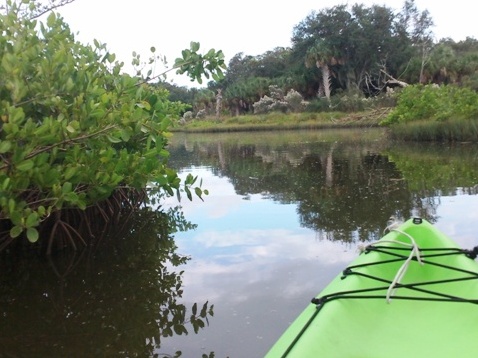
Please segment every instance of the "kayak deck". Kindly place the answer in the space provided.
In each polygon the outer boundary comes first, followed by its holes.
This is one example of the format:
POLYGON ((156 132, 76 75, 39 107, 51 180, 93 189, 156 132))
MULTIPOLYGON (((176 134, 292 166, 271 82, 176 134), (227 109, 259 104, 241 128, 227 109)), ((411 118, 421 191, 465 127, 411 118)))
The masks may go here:
POLYGON ((366 358, 381 357, 476 357, 478 350, 478 265, 473 259, 476 255, 475 251, 462 250, 450 239, 425 220, 412 219, 393 229, 377 242, 367 247, 361 255, 326 287, 306 308, 271 349, 265 357, 362 357, 366 358))

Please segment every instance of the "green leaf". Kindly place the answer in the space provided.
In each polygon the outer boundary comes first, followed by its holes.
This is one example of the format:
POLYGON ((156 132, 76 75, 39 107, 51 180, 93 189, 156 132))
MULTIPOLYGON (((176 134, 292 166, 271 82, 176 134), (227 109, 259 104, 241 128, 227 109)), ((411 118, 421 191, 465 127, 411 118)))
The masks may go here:
POLYGON ((8 209, 10 213, 13 213, 15 209, 16 205, 16 203, 14 199, 10 198, 8 201, 8 209))
POLYGON ((35 228, 28 228, 26 232, 27 238, 31 243, 34 243, 38 241, 39 237, 39 233, 37 229, 35 228))
POLYGON ((50 12, 50 14, 47 19, 47 24, 49 27, 53 27, 55 23, 56 19, 56 17, 55 12, 50 12))
POLYGON ((185 184, 188 185, 193 185, 196 181, 198 177, 199 176, 193 176, 193 175, 189 173, 186 178, 185 180, 185 184))
POLYGON ((70 182, 65 182, 62 187, 62 193, 65 194, 72 192, 72 183, 70 182))
POLYGON ((38 225, 39 219, 38 213, 34 212, 30 214, 29 214, 26 220, 25 225, 28 228, 30 228, 38 225))
POLYGON ((16 109, 12 109, 10 114, 9 121, 11 123, 19 125, 22 124, 22 123, 25 118, 25 114, 23 110, 23 108, 14 108, 16 109))
POLYGON ((107 135, 107 139, 112 143, 121 143, 122 141, 121 139, 114 137, 110 135, 107 135))
POLYGON ((184 188, 184 189, 189 200, 192 201, 192 195, 190 189, 187 187, 184 188))
POLYGON ((19 213, 21 212, 15 211, 10 213, 10 219, 13 224, 18 226, 22 226, 22 222, 23 218, 22 214, 19 213))
POLYGON ((2 184, 2 189, 5 190, 7 189, 9 185, 11 180, 9 179, 11 178, 6 177, 8 178, 5 178, 2 184))
POLYGON ((148 112, 151 108, 151 107, 150 103, 149 103, 145 101, 141 101, 141 102, 136 103, 137 107, 144 109, 146 109, 148 112))
POLYGON ((44 206, 39 206, 37 209, 37 211, 40 216, 44 216, 46 214, 46 210, 44 206))
POLYGON ((30 159, 20 162, 17 166, 16 166, 19 171, 27 171, 33 168, 34 164, 34 161, 30 159))
POLYGON ((178 335, 182 335, 183 331, 182 327, 183 327, 182 325, 178 324, 179 325, 174 325, 174 332, 178 335))
POLYGON ((13 144, 9 141, 5 140, 5 141, 0 142, 0 154, 6 153, 7 152, 11 149, 12 145, 13 144))
POLYGON ((200 47, 200 43, 198 42, 194 42, 193 40, 190 44, 190 47, 191 51, 195 52, 199 51, 200 47))
POLYGON ((124 142, 128 142, 130 140, 131 136, 131 131, 125 129, 123 130, 122 130, 120 134, 121 138, 124 142))
POLYGON ((64 195, 64 197, 65 201, 76 204, 78 201, 78 197, 77 193, 73 192, 70 192, 64 195))
POLYGON ((200 313, 200 317, 205 318, 207 315, 207 310, 208 302, 206 302, 203 306, 200 313))
POLYGON ((12 238, 16 238, 16 237, 20 236, 23 231, 23 228, 21 226, 15 225, 17 226, 13 226, 10 231, 10 235, 12 238))
POLYGON ((77 172, 78 171, 77 167, 68 167, 65 172, 64 177, 67 180, 71 179, 77 172))
POLYGON ((202 200, 202 196, 203 192, 201 188, 197 187, 195 187, 195 192, 198 197, 202 200))

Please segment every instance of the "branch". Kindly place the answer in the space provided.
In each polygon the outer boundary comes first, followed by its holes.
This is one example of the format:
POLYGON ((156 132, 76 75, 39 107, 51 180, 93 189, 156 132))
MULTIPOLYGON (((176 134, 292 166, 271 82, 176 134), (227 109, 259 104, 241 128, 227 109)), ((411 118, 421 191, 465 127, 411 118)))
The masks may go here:
MULTIPOLYGON (((29 159, 37 155, 50 150, 61 145, 73 143, 87 139, 103 133, 108 131, 118 126, 116 125, 110 125, 96 132, 82 136, 71 139, 65 140, 55 144, 49 145, 51 146, 44 147, 36 151, 31 152, 30 154, 26 155, 24 159, 29 159)), ((9 167, 10 164, 7 164, 0 167, 0 171, 5 169, 9 167)))
MULTIPOLYGON (((135 86, 140 86, 140 85, 148 83, 165 75, 169 72, 173 70, 177 70, 180 69, 181 66, 175 65, 174 66, 166 70, 159 74, 152 77, 148 77, 142 80, 135 84, 135 86)), ((183 65, 187 65, 192 64, 195 62, 193 59, 182 64, 183 65)))
POLYGON ((386 76, 391 79, 386 83, 391 83, 399 85, 401 87, 407 87, 408 85, 408 83, 395 79, 394 77, 388 74, 385 70, 382 69, 379 71, 386 75, 386 76))
POLYGON ((55 0, 51 0, 49 5, 46 5, 38 8, 38 13, 32 15, 29 19, 30 20, 36 19, 36 18, 40 17, 46 13, 53 10, 71 3, 75 1, 76 0, 61 0, 59 4, 54 4, 55 0))

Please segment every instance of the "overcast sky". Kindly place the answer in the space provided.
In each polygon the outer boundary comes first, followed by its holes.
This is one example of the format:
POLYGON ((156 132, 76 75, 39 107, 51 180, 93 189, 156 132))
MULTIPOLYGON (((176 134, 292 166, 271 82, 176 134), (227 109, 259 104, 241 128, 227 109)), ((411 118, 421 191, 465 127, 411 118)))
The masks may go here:
MULTIPOLYGON (((139 0, 129 1, 107 0, 77 0, 59 10, 74 33, 78 32, 77 39, 85 43, 92 43, 93 38, 107 44, 110 51, 116 54, 118 59, 130 64, 132 50, 140 53, 144 59, 148 59, 150 46, 154 46, 158 52, 165 56, 171 65, 184 48, 188 48, 191 41, 200 42, 203 52, 211 48, 224 50, 227 64, 232 57, 239 52, 255 56, 280 46, 289 47, 293 27, 303 20, 312 10, 319 10, 348 2, 344 1, 322 0, 298 0, 282 2, 242 0, 233 2, 214 0, 185 0, 179 1, 139 0)), ((451 37, 456 41, 463 40, 468 36, 478 38, 476 27, 476 12, 478 5, 468 0, 441 1, 435 0, 416 0, 415 3, 420 11, 427 9, 435 23, 434 31, 436 38, 451 37)), ((405 1, 399 0, 377 1, 365 0, 363 1, 348 1, 349 4, 362 3, 368 6, 375 4, 385 5, 399 11, 405 1)), ((185 76, 172 78, 177 85, 196 86, 185 76)))

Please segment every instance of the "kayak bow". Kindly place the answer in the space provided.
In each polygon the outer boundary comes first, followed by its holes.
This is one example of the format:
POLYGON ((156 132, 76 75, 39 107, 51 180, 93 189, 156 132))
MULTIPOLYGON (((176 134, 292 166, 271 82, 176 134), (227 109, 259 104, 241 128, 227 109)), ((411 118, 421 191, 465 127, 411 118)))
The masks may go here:
POLYGON ((339 358, 358 357, 368 358, 419 357, 478 357, 478 265, 474 260, 478 252, 478 248, 471 250, 463 250, 454 242, 428 222, 420 218, 413 218, 398 226, 390 225, 388 233, 379 240, 365 247, 362 253, 315 298, 289 327, 269 351, 266 358, 287 357, 335 357, 339 358))

